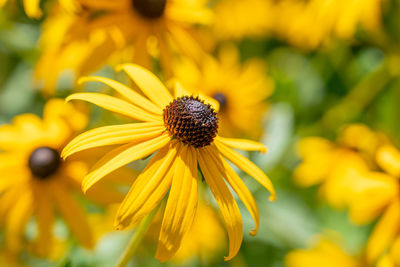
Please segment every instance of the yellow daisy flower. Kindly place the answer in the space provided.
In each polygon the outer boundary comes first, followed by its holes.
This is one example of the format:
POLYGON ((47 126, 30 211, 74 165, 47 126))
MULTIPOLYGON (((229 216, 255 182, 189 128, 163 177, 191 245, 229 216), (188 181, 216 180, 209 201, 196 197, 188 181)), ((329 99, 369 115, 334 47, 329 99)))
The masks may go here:
POLYGON ((376 151, 379 146, 387 142, 386 138, 379 133, 374 132, 364 125, 358 124, 353 124, 343 128, 339 134, 337 143, 318 137, 310 137, 302 139, 299 143, 298 148, 299 154, 302 159, 301 164, 294 170, 294 180, 299 186, 307 187, 321 184, 320 191, 324 198, 326 198, 330 204, 336 207, 342 207, 347 204, 347 199, 350 195, 347 191, 353 189, 349 177, 356 176, 359 170, 368 171, 373 164, 373 158, 376 151))
MULTIPOLYGON (((24 114, 15 117, 12 124, 0 126, 0 220, 5 226, 5 241, 8 249, 13 252, 17 252, 23 248, 25 227, 30 219, 34 216, 37 227, 37 236, 33 243, 35 252, 41 256, 47 256, 52 251, 53 227, 56 212, 60 213, 72 233, 80 244, 90 248, 93 244, 91 230, 85 218, 85 212, 72 196, 72 192, 79 192, 81 180, 88 170, 87 163, 77 158, 72 158, 66 161, 61 160, 60 153, 63 146, 75 136, 77 132, 83 129, 87 123, 87 115, 70 104, 66 104, 60 99, 51 99, 44 107, 43 120, 33 114, 24 114)), ((95 199, 100 200, 121 201, 121 194, 110 189, 105 190, 105 184, 94 189, 89 195, 95 199)))
POLYGON ((79 93, 69 96, 67 100, 84 100, 100 106, 111 111, 141 122, 97 128, 80 135, 69 143, 62 152, 62 156, 65 158, 79 151, 95 147, 110 145, 122 145, 108 153, 96 163, 92 170, 83 180, 83 191, 87 190, 108 174, 131 162, 148 156, 156 152, 143 172, 138 176, 120 207, 116 219, 115 225, 117 229, 123 229, 140 221, 156 207, 169 191, 169 195, 160 232, 156 258, 162 261, 168 260, 176 253, 184 236, 190 228, 194 218, 198 200, 198 172, 200 171, 211 190, 221 210, 228 232, 230 245, 227 260, 231 259, 238 253, 242 240, 242 221, 238 207, 225 182, 228 182, 244 203, 253 217, 256 227, 251 233, 256 235, 259 222, 259 215, 255 201, 250 192, 242 181, 225 159, 227 159, 253 177, 271 192, 271 200, 275 200, 275 192, 272 184, 266 175, 245 157, 230 148, 266 152, 265 146, 256 142, 245 140, 225 138, 218 136, 218 119, 215 107, 204 100, 187 92, 177 83, 174 98, 157 77, 138 65, 126 64, 121 67, 142 91, 145 97, 126 86, 110 79, 99 77, 85 77, 80 82, 98 81, 110 86, 123 96, 123 99, 97 93, 79 93))
POLYGON ((237 49, 233 46, 223 46, 218 60, 211 57, 205 57, 200 67, 191 61, 182 59, 175 65, 174 74, 183 86, 193 92, 200 93, 213 98, 219 102, 219 131, 222 135, 229 136, 245 135, 255 139, 259 139, 262 133, 262 125, 261 121, 265 113, 267 107, 265 100, 273 92, 273 81, 266 75, 267 71, 265 64, 261 60, 250 59, 241 66, 237 49))
POLYGON ((341 248, 333 242, 325 238, 320 238, 317 243, 312 248, 308 249, 301 249, 292 251, 287 254, 285 258, 285 267, 334 267, 338 266, 345 267, 360 267, 366 265, 361 262, 355 257, 348 254, 341 248))
POLYGON ((40 42, 43 52, 36 69, 36 79, 44 81, 44 85, 49 92, 53 91, 60 73, 66 69, 71 68, 75 73, 77 78, 96 70, 108 62, 133 61, 148 68, 153 68, 152 56, 159 59, 164 72, 167 76, 171 73, 170 61, 175 54, 183 54, 195 60, 199 61, 204 54, 203 50, 195 39, 194 25, 201 24, 210 24, 213 15, 206 5, 208 1, 204 0, 159 0, 155 1, 145 0, 118 0, 114 1, 104 0, 76 0, 81 6, 81 12, 74 14, 56 8, 53 14, 43 26, 44 31, 40 42), (62 59, 54 63, 54 58, 62 59))

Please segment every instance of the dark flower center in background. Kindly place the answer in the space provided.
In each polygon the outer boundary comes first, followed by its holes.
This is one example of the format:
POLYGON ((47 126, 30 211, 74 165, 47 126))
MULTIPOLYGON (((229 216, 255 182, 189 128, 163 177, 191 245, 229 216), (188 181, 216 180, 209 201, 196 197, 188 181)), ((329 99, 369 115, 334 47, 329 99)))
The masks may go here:
POLYGON ((31 171, 34 176, 41 179, 45 179, 49 177, 57 171, 61 163, 61 159, 58 151, 52 148, 48 147, 39 147, 33 151, 29 158, 29 167, 31 171))
POLYGON ((180 97, 174 100, 164 109, 163 114, 164 124, 171 135, 182 142, 193 146, 197 148, 206 146, 210 144, 216 136, 218 128, 218 121, 217 114, 210 105, 205 103, 197 97, 190 96, 183 96, 185 97, 180 97))
POLYGON ((150 19, 155 19, 160 18, 163 14, 165 9, 166 3, 167 0, 132 0, 132 2, 133 6, 138 13, 144 17, 150 19))
POLYGON ((219 102, 220 108, 220 110, 223 110, 225 107, 227 103, 227 99, 225 94, 223 93, 218 92, 216 93, 212 96, 215 100, 219 102))

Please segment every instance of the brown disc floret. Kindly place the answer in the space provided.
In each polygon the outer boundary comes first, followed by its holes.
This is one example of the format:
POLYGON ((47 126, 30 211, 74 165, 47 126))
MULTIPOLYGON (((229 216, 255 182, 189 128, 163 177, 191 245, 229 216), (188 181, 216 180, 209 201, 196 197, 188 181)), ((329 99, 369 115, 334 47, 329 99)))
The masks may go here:
POLYGON ((206 146, 211 144, 217 134, 218 126, 218 119, 217 114, 211 105, 205 103, 197 97, 189 96, 184 96, 175 99, 164 109, 163 114, 164 123, 171 136, 179 140, 185 144, 191 145, 197 148, 206 146))

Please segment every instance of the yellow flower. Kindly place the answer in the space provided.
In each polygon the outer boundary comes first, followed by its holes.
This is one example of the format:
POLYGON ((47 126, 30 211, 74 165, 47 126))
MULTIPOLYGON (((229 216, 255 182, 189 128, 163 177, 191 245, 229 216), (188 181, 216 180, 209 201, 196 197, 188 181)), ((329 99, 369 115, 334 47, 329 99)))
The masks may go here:
POLYGON ((155 1, 145 0, 118 0, 114 1, 104 0, 91 1, 87 0, 75 0, 82 6, 82 10, 76 14, 67 13, 59 9, 55 9, 53 14, 44 25, 44 31, 41 41, 43 52, 36 69, 36 79, 44 81, 47 92, 51 93, 54 89, 59 75, 64 70, 70 68, 74 71, 77 77, 96 70, 108 62, 132 61, 149 68, 153 67, 153 62, 151 56, 158 58, 165 74, 170 76, 171 68, 169 63, 175 54, 184 54, 195 60, 199 61, 205 53, 195 39, 194 25, 201 24, 210 24, 213 15, 206 5, 207 0, 159 0, 155 1), (54 58, 58 59, 55 63, 54 58))
MULTIPOLYGON (((84 211, 72 196, 72 192, 79 192, 81 180, 88 170, 87 163, 74 157, 64 162, 59 155, 64 145, 72 139, 78 131, 82 130, 87 124, 87 117, 85 113, 59 99, 51 99, 44 107, 43 120, 33 114, 24 114, 15 117, 12 124, 0 126, 0 219, 5 226, 5 238, 8 249, 13 252, 17 252, 23 248, 23 242, 25 227, 29 220, 34 216, 37 227, 37 236, 33 243, 35 252, 41 256, 47 256, 52 252, 53 228, 56 212, 62 215, 71 232, 81 244, 87 247, 92 247, 93 243, 91 230, 86 220, 84 211)), ((105 187, 110 185, 103 184, 93 189, 89 195, 95 199, 105 201, 120 201, 122 194, 105 187)))
POLYGON ((332 205, 336 207, 342 207, 347 204, 348 198, 352 195, 348 193, 353 187, 352 181, 354 177, 358 175, 359 171, 368 171, 373 163, 374 153, 379 146, 387 142, 385 138, 380 134, 372 131, 365 126, 360 124, 353 124, 343 128, 338 137, 338 143, 333 142, 319 137, 310 137, 302 139, 299 144, 299 153, 303 161, 296 169, 294 173, 294 180, 298 185, 306 187, 314 185, 321 184, 320 192, 328 201, 332 205))
POLYGON ((290 252, 286 255, 285 262, 285 266, 288 267, 335 267, 339 266, 344 267, 358 267, 365 266, 356 259, 356 258, 348 254, 344 251, 336 244, 329 240, 325 239, 320 239, 316 245, 309 249, 299 250, 295 250, 290 252))
POLYGON ((244 1, 240 0, 221 0, 216 2, 214 9, 216 18, 214 25, 214 29, 215 37, 221 40, 242 39, 245 37, 264 37, 271 31, 274 15, 272 11, 274 3, 269 0, 248 0, 244 1))
POLYGON ((249 60, 241 66, 239 62, 239 57, 237 49, 232 46, 225 46, 220 53, 219 61, 209 56, 205 58, 200 68, 190 60, 180 60, 174 70, 175 75, 180 82, 182 82, 183 86, 193 92, 200 93, 213 98, 219 102, 219 131, 222 135, 229 136, 245 135, 255 139, 258 139, 262 133, 262 125, 261 121, 265 113, 266 108, 265 99, 272 93, 273 87, 273 81, 266 76, 266 67, 264 63, 256 59, 249 60))
POLYGON ((100 106, 111 111, 141 122, 97 128, 80 135, 69 143, 63 151, 62 156, 67 157, 79 151, 95 147, 110 145, 122 145, 108 153, 96 163, 92 170, 83 181, 83 191, 87 190, 106 175, 131 162, 148 156, 156 152, 147 166, 135 181, 119 209, 116 220, 116 229, 123 229, 140 221, 155 208, 170 190, 162 223, 156 257, 161 261, 166 261, 176 253, 183 237, 191 227, 195 214, 198 199, 198 173, 199 169, 210 188, 221 210, 228 232, 230 242, 228 260, 236 255, 240 247, 242 239, 242 221, 238 207, 224 180, 228 182, 244 203, 253 217, 256 226, 251 234, 256 234, 259 222, 259 215, 255 201, 250 192, 242 181, 225 159, 227 159, 253 177, 271 192, 271 200, 275 199, 273 185, 265 174, 246 158, 230 148, 236 148, 246 150, 266 151, 265 146, 256 142, 245 140, 223 138, 217 135, 218 125, 218 118, 214 107, 199 98, 188 93, 178 84, 175 89, 175 99, 158 79, 150 72, 137 65, 126 64, 121 67, 142 91, 145 97, 126 86, 110 79, 99 77, 83 78, 82 82, 89 81, 98 81, 110 86, 123 96, 123 99, 97 93, 79 93, 69 96, 67 100, 84 100, 100 106))
MULTIPOLYGON (((349 201, 350 213, 351 218, 357 223, 368 223, 378 217, 378 221, 373 230, 367 244, 366 251, 367 259, 370 263, 374 263, 391 245, 396 252, 400 252, 400 212, 400 199, 399 182, 400 174, 399 170, 400 162, 400 151, 388 144, 380 147, 377 151, 376 156, 376 161, 378 165, 383 172, 361 172, 358 177, 353 183, 352 196, 349 201)), ((396 255, 397 262, 399 260, 396 255)))
MULTIPOLYGON (((41 17, 42 17, 43 13, 40 7, 40 0, 23 0, 24 9, 28 17, 37 19, 41 17)), ((60 3, 65 7, 73 11, 76 7, 74 3, 74 0, 59 0, 60 3)), ((2 8, 6 3, 7 5, 8 0, 0 0, 0 8, 2 8)), ((10 1, 13 2, 15 1, 10 1)))

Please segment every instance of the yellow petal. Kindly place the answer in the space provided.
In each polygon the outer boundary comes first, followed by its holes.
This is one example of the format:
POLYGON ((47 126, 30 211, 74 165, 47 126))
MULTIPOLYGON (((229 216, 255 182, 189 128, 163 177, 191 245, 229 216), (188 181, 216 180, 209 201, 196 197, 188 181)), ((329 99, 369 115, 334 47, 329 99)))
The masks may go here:
POLYGON ((255 229, 251 230, 250 233, 253 236, 257 234, 259 226, 259 213, 257 205, 255 200, 251 193, 248 189, 245 184, 241 179, 235 172, 231 166, 227 163, 214 147, 209 147, 208 149, 204 149, 208 154, 212 158, 216 164, 220 172, 225 178, 226 180, 237 194, 244 204, 253 218, 255 225, 255 229))
POLYGON ((245 139, 223 138, 225 137, 223 137, 217 136, 216 139, 222 143, 230 147, 237 149, 249 151, 259 151, 263 153, 267 153, 267 149, 266 146, 261 143, 245 139))
POLYGON ((70 95, 66 99, 66 101, 77 100, 81 100, 89 102, 99 106, 110 111, 141 121, 160 121, 161 117, 147 112, 142 109, 135 106, 123 100, 118 99, 118 98, 98 93, 78 93, 70 95))
POLYGON ((390 255, 393 261, 396 266, 400 266, 400 237, 398 234, 395 240, 392 244, 390 251, 390 255))
POLYGON ((78 203, 74 200, 64 188, 55 182, 51 184, 51 190, 53 198, 57 206, 60 213, 71 231, 76 238, 79 243, 88 248, 92 248, 94 244, 93 242, 93 238, 91 229, 86 219, 84 210, 80 207, 78 203))
POLYGON ((367 243, 366 252, 368 262, 372 263, 376 261, 379 256, 387 249, 394 238, 399 231, 400 223, 400 201, 395 201, 389 206, 375 227, 367 243))
POLYGON ((33 205, 32 192, 29 190, 21 188, 19 192, 19 196, 17 200, 11 208, 7 215, 6 222, 6 238, 7 246, 11 251, 16 252, 20 251, 21 246, 21 242, 24 238, 23 234, 24 234, 25 227, 33 212, 33 205))
POLYGON ((400 177, 400 152, 395 147, 390 145, 388 145, 380 147, 376 153, 376 160, 380 167, 390 174, 396 177, 400 177))
POLYGON ((76 137, 70 142, 67 145, 63 150, 61 155, 64 159, 75 153, 92 148, 103 146, 123 144, 135 142, 136 143, 151 139, 160 135, 166 128, 160 123, 146 122, 144 123, 135 123, 119 125, 106 126, 90 130, 76 137))
POLYGON ((34 190, 34 195, 36 206, 35 212, 38 230, 38 234, 35 251, 41 256, 47 256, 49 253, 52 246, 53 236, 52 238, 54 218, 53 202, 50 198, 47 186, 47 184, 39 181, 37 182, 33 182, 34 190))
POLYGON ((253 163, 243 156, 227 147, 216 139, 214 143, 221 154, 234 164, 247 173, 255 179, 269 191, 271 195, 269 199, 273 202, 276 198, 276 194, 272 183, 266 175, 253 163))
POLYGON ((155 105, 150 101, 130 88, 118 82, 108 78, 102 77, 90 76, 92 77, 84 77, 79 80, 78 83, 82 83, 90 81, 96 81, 101 82, 109 86, 114 89, 132 103, 140 107, 149 112, 151 112, 155 114, 162 115, 163 113, 162 109, 155 105))
POLYGON ((173 174, 171 190, 170 191, 161 227, 156 255, 156 258, 162 262, 169 260, 177 251, 179 249, 182 239, 192 226, 196 211, 198 200, 198 189, 197 178, 198 176, 196 150, 190 146, 184 146, 176 159, 175 170, 173 174))
POLYGON ((25 11, 27 15, 31 18, 39 18, 42 16, 42 12, 40 8, 39 3, 40 0, 23 0, 24 6, 25 11))
POLYGON ((108 174, 131 162, 145 157, 153 153, 166 145, 170 142, 170 138, 168 134, 164 134, 158 137, 138 144, 128 144, 115 149, 108 153, 102 158, 93 166, 93 170, 87 175, 83 181, 83 191, 87 191, 91 186, 97 182, 103 177, 108 174))
POLYGON ((137 178, 133 184, 129 192, 120 206, 117 215, 115 224, 117 229, 123 229, 130 225, 134 225, 146 216, 149 212, 155 208, 169 190, 172 181, 173 169, 173 162, 178 150, 177 146, 171 145, 163 148, 158 151, 143 171, 137 178))
POLYGON ((389 254, 385 254, 385 255, 381 257, 378 261, 376 265, 376 267, 396 267, 396 266, 392 260, 389 254))
POLYGON ((191 93, 184 88, 180 82, 176 81, 175 84, 175 96, 176 98, 185 96, 189 96, 193 94, 191 93))
POLYGON ((227 228, 229 239, 229 253, 225 260, 229 260, 233 258, 238 252, 240 248, 243 236, 242 229, 242 222, 240 212, 238 207, 233 197, 228 188, 221 177, 219 172, 212 159, 206 157, 205 152, 201 149, 197 149, 200 167, 205 179, 211 190, 219 206, 227 228))
POLYGON ((162 109, 164 109, 173 99, 173 98, 167 89, 157 77, 152 73, 146 69, 135 64, 124 64, 119 67, 124 70, 143 92, 146 96, 150 99, 162 109))

